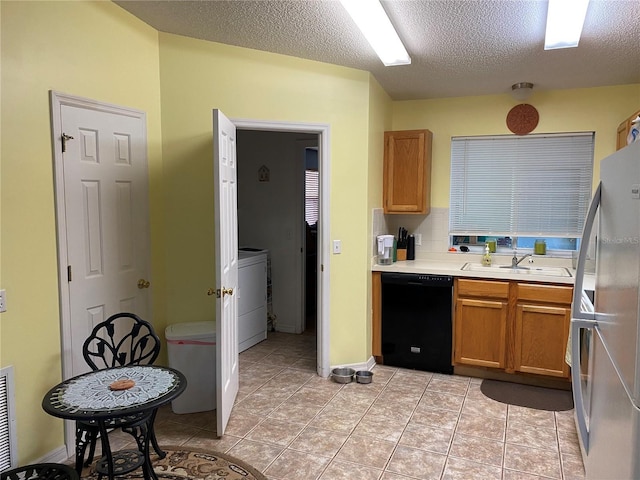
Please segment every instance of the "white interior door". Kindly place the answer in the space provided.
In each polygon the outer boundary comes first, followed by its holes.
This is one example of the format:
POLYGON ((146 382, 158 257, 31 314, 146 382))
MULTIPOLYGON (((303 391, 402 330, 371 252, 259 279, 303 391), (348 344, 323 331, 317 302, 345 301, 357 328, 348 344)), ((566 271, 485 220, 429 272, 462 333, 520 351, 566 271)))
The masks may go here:
POLYGON ((216 356, 217 434, 220 438, 224 434, 239 387, 238 337, 238 304, 237 300, 238 278, 237 176, 236 147, 236 127, 223 113, 216 109, 213 113, 214 147, 215 230, 216 282, 217 297, 216 304, 216 356))
POLYGON ((79 99, 56 97, 55 92, 52 98, 55 150, 59 248, 60 257, 63 340, 65 354, 64 377, 74 376, 89 370, 82 356, 82 345, 94 326, 114 313, 125 311, 133 312, 148 320, 149 304, 149 253, 146 141, 146 123, 144 113, 79 99))

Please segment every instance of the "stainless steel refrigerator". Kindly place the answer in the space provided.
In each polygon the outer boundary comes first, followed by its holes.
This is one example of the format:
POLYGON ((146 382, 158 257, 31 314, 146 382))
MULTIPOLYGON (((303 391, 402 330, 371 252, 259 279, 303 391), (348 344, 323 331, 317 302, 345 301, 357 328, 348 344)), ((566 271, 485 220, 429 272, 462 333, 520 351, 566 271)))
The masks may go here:
POLYGON ((584 228, 578 259, 571 326, 571 363, 576 425, 581 446, 587 479, 640 479, 640 203, 640 143, 633 143, 601 161, 600 168, 600 182, 591 204, 584 228), (592 305, 583 292, 584 270, 590 238, 595 244, 596 262, 594 300, 592 305))

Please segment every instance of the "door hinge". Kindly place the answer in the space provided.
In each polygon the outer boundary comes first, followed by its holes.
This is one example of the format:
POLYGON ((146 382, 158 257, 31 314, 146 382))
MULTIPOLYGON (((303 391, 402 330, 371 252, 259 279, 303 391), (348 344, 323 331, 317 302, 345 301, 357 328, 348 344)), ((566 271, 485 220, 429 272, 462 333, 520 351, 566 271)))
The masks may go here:
POLYGON ((321 266, 320 271, 323 272, 324 270, 324 266, 322 263, 321 266))
POLYGON ((69 140, 71 140, 75 138, 73 136, 62 133, 61 139, 62 145, 62 153, 65 153, 66 151, 66 142, 69 140))
POLYGON ((71 282, 72 280, 72 270, 71 265, 68 265, 67 268, 67 272, 68 282, 71 282))

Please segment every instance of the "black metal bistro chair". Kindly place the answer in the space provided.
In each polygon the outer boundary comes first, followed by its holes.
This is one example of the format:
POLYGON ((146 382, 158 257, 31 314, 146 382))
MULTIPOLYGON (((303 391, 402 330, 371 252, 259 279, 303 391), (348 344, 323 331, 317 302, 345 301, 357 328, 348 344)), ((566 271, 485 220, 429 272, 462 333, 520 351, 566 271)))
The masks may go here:
POLYGON ((36 464, 28 465, 5 471, 0 474, 0 480, 79 480, 79 476, 74 469, 69 466, 63 464, 49 463, 36 464))
MULTIPOLYGON (((83 344, 83 357, 92 370, 101 370, 107 368, 146 364, 152 364, 158 356, 160 351, 160 340, 150 323, 131 313, 118 313, 110 317, 96 326, 83 344)), ((85 421, 76 421, 76 471, 81 474, 83 466, 90 466, 93 460, 99 429, 97 422, 85 421), (89 454, 85 463, 84 456, 88 446, 89 454)), ((121 428, 136 438, 136 429, 148 420, 148 414, 138 414, 111 420, 107 426, 110 429, 121 428)), ((167 455, 158 445, 152 424, 148 433, 149 439, 154 449, 161 459, 167 455)))

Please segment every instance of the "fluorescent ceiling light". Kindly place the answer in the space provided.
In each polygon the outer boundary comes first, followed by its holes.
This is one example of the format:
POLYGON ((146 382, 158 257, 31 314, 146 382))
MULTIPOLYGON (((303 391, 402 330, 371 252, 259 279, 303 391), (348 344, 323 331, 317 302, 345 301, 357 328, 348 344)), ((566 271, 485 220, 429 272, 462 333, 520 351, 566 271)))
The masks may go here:
POLYGON ((548 4, 547 23, 544 50, 577 47, 583 26, 588 6, 589 0, 549 0, 548 4))
POLYGON ((411 59, 408 54, 382 6, 379 0, 340 0, 344 7, 353 19, 385 66, 404 65, 411 63, 411 59))

